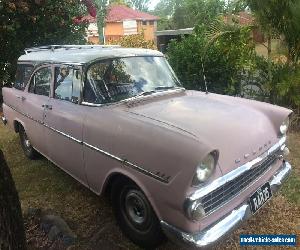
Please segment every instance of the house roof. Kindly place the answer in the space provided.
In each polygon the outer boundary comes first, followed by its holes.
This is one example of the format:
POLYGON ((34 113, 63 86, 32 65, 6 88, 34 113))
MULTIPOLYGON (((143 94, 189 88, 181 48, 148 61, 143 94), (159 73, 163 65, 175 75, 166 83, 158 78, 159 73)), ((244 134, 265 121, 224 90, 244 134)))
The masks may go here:
MULTIPOLYGON (((129 8, 125 6, 119 5, 113 5, 109 7, 108 12, 106 18, 106 22, 118 22, 126 20, 144 20, 146 21, 159 20, 159 17, 146 13, 129 8)), ((79 21, 79 22, 96 23, 97 21, 97 17, 94 17, 90 15, 86 15, 88 16, 81 17, 79 21)))
POLYGON ((106 22, 115 22, 127 20, 159 20, 159 17, 155 16, 152 15, 147 13, 132 9, 126 6, 122 5, 113 5, 109 7, 108 12, 106 18, 106 22))

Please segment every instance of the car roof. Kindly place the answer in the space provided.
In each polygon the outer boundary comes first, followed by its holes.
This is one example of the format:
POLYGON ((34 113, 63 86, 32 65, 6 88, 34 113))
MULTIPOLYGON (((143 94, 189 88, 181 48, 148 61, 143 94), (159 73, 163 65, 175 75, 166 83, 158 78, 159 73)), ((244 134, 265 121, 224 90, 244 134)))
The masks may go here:
POLYGON ((25 50, 26 55, 22 55, 19 59, 19 62, 29 61, 39 63, 47 62, 64 63, 85 64, 99 59, 103 59, 123 57, 146 56, 164 56, 161 52, 155 50, 134 48, 123 48, 115 46, 64 46, 54 45, 57 47, 48 46, 33 48, 25 50))

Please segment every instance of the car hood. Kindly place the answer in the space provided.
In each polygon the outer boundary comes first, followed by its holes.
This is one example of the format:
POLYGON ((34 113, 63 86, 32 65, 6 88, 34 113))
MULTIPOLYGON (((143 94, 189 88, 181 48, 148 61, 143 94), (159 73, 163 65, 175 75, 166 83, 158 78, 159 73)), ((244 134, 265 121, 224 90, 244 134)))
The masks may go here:
POLYGON ((131 105, 127 111, 135 115, 140 116, 144 119, 162 123, 166 126, 176 127, 180 133, 184 131, 192 135, 203 144, 219 151, 219 164, 222 174, 226 174, 233 169, 257 157, 266 151, 279 140, 278 137, 279 127, 283 120, 289 115, 290 111, 286 109, 268 104, 239 98, 193 91, 186 91, 180 95, 170 96, 163 98, 153 99, 152 101, 140 102, 136 105, 131 105))

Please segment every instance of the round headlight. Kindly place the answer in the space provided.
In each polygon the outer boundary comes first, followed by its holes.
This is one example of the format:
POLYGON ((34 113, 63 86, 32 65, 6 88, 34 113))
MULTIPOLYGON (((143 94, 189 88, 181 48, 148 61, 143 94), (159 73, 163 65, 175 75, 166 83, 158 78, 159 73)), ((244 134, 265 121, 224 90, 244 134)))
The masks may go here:
POLYGON ((195 176, 194 177, 192 183, 193 186, 197 186, 204 182, 209 178, 210 178, 213 173, 215 169, 216 164, 216 160, 213 154, 209 154, 197 167, 195 176))
POLYGON ((287 132, 289 127, 289 118, 285 119, 285 120, 280 127, 280 131, 282 135, 286 135, 287 132))

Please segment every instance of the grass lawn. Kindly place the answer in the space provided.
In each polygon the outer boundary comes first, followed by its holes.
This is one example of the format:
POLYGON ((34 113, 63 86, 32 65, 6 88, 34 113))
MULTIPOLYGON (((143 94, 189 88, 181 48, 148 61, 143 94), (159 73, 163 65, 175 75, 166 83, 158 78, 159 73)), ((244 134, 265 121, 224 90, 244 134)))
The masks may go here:
MULTIPOLYGON (((7 129, 1 123, 0 128, 0 147, 3 151, 12 172, 20 197, 23 211, 30 207, 48 209, 53 210, 64 218, 78 237, 78 242, 75 249, 138 249, 123 236, 116 224, 109 202, 104 198, 98 197, 70 177, 58 168, 44 158, 33 161, 26 159, 19 144, 19 140, 18 135, 7 129)), ((239 248, 239 234, 243 233, 248 234, 273 234, 277 233, 288 234, 293 234, 297 233, 300 237, 300 133, 292 133, 289 138, 291 153, 290 161, 294 167, 294 171, 292 176, 278 195, 237 231, 225 242, 223 242, 216 248, 221 249, 226 249, 239 248)), ((169 242, 159 249, 179 249, 178 247, 169 242)))

